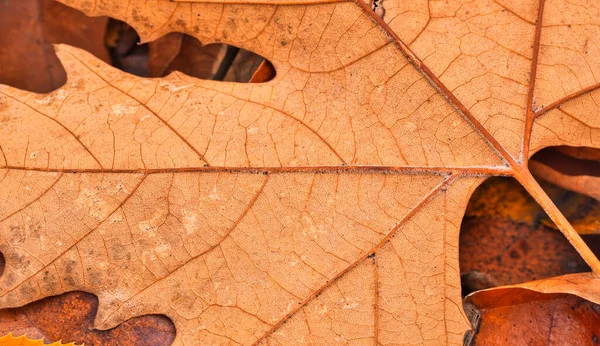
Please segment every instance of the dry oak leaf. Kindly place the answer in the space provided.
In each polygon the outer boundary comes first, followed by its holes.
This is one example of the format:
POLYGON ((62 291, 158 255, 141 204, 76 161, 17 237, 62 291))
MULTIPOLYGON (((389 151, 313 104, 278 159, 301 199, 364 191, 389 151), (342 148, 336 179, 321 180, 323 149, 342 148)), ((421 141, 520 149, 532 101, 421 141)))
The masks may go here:
POLYGON ((0 346, 77 346, 73 343, 64 344, 60 342, 56 342, 49 344, 44 343, 43 339, 35 340, 30 339, 25 336, 15 337, 11 334, 0 337, 0 346))
POLYGON ((478 331, 473 344, 494 345, 512 344, 582 345, 597 344, 598 324, 599 318, 597 305, 600 295, 598 277, 590 273, 578 273, 513 285, 475 292, 466 297, 467 306, 477 308, 477 312, 471 315, 472 320, 478 324, 478 331))
POLYGON ((56 50, 69 76, 66 85, 52 93, 39 95, 0 85, 0 163, 4 166, 0 188, 0 250, 6 257, 6 271, 0 279, 0 307, 16 307, 46 296, 79 289, 99 296, 98 328, 109 328, 135 315, 157 313, 169 316, 177 327, 176 345, 353 345, 460 344, 469 325, 462 309, 457 245, 460 223, 471 193, 487 176, 504 175, 515 176, 548 213, 594 271, 600 272, 600 263, 527 171, 527 161, 534 151, 548 145, 599 146, 594 126, 596 110, 592 57, 583 46, 567 47, 579 60, 555 52, 563 31, 596 40, 598 3, 557 0, 538 1, 462 1, 386 0, 384 21, 364 3, 331 0, 275 1, 264 0, 189 2, 158 0, 66 0, 62 1, 93 16, 107 15, 130 23, 145 42, 175 31, 192 35, 204 43, 225 42, 265 56, 276 69, 276 77, 267 83, 243 84, 198 80, 176 72, 158 80, 130 76, 73 47, 59 46, 56 50), (566 79, 558 78, 554 65, 574 72, 566 79), (561 20, 545 26, 546 10, 561 20))
POLYGON ((465 300, 472 302, 481 307, 501 300, 504 295, 511 290, 525 290, 547 294, 560 293, 566 293, 573 294, 592 302, 596 304, 600 304, 600 279, 593 273, 577 273, 573 274, 569 274, 556 277, 532 281, 520 284, 503 286, 471 293, 465 300))

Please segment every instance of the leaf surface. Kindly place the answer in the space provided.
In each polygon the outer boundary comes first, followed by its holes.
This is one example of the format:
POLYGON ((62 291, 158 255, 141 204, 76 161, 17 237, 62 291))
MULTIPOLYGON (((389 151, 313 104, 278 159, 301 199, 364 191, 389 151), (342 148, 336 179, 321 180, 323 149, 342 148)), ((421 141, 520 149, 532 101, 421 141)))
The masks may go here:
MULTIPOLYGON (((578 345, 587 345, 596 342, 598 331, 598 322, 600 318, 597 311, 597 304, 585 300, 570 293, 552 293, 553 289, 547 289, 548 293, 539 293, 547 290, 534 290, 516 285, 517 286, 500 287, 494 290, 479 291, 467 297, 468 306, 477 308, 479 312, 470 314, 472 319, 478 324, 478 333, 471 341, 471 345, 499 345, 511 343, 519 344, 578 345)), ((547 280, 548 288, 554 286, 562 278, 552 278, 547 280)), ((555 287, 558 292, 562 290, 560 285, 555 287)), ((584 283, 580 280, 577 284, 584 283)))
MULTIPOLYGON (((551 40, 553 27, 544 27, 545 9, 561 5, 561 0, 507 3, 484 1, 447 4, 386 0, 387 11, 382 20, 363 2, 203 2, 68 0, 62 2, 95 16, 108 15, 132 24, 145 42, 176 30, 193 36, 205 44, 222 41, 256 53, 271 61, 277 73, 268 83, 241 84, 200 80, 177 73, 158 79, 144 79, 120 72, 79 49, 58 45, 57 52, 69 76, 66 86, 43 96, 0 85, 0 142, 2 165, 0 231, 7 268, 0 279, 0 306, 19 306, 46 296, 74 290, 88 291, 100 297, 96 326, 107 329, 133 316, 155 313, 168 315, 178 328, 175 344, 287 345, 292 344, 460 344, 469 325, 462 309, 457 245, 459 228, 470 194, 489 175, 513 175, 541 205, 594 271, 600 267, 596 258, 528 172, 526 163, 534 151, 551 144, 595 146, 593 86, 590 81, 566 96, 541 92, 552 75, 540 66, 548 54, 542 43, 551 40)), ((585 20, 576 13, 570 18, 575 24, 585 20)))
POLYGON ((10 334, 0 337, 0 345, 5 346, 42 346, 46 345, 55 346, 76 346, 73 343, 65 344, 59 342, 55 342, 51 344, 46 344, 41 340, 33 340, 24 336, 16 337, 10 334))

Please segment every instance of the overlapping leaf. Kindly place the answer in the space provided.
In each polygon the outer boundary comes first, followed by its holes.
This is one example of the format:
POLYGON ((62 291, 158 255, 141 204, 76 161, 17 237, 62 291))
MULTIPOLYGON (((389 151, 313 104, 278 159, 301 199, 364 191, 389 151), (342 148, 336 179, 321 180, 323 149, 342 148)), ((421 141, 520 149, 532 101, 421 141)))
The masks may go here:
MULTIPOLYGON (((488 175, 514 175, 539 202, 594 269, 599 263, 526 170, 527 159, 535 149, 556 144, 595 146, 592 80, 577 59, 555 62, 553 24, 545 28, 545 7, 557 12, 564 1, 504 3, 492 1, 437 3, 386 0, 387 11, 382 21, 364 3, 311 1, 287 3, 190 3, 165 1, 63 1, 91 15, 108 15, 131 23, 146 41, 175 30, 193 35, 204 43, 226 42, 260 54, 274 63, 276 78, 263 84, 240 84, 197 80, 177 73, 161 79, 142 79, 123 73, 75 48, 60 45, 57 52, 68 74, 67 84, 53 93, 40 95, 0 86, 0 142, 2 165, 0 231, 7 269, 0 279, 1 307, 19 305, 64 291, 83 290, 99 295, 98 327, 109 328, 132 316, 150 313, 167 314, 178 328, 176 344, 385 344, 460 344, 468 325, 461 306, 457 243, 460 221, 472 190, 488 175), (574 77, 568 81, 554 80, 554 65, 568 66, 574 77)), ((583 4, 560 22, 564 27, 597 26, 576 11, 596 5, 583 4)))

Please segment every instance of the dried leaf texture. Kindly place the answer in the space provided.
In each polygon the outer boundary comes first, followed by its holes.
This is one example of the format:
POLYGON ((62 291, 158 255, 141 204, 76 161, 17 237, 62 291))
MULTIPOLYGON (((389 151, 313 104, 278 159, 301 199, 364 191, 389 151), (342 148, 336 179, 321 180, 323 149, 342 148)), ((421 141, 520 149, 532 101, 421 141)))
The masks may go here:
MULTIPOLYGON (((91 15, 109 15, 133 25, 145 42, 176 30, 196 37, 204 44, 221 41, 257 53, 272 62, 277 74, 267 83, 240 84, 199 80, 177 73, 158 79, 137 78, 110 67, 87 53, 64 45, 56 49, 68 75, 67 85, 51 94, 39 95, 0 85, 0 142, 2 165, 0 231, 7 268, 0 278, 0 307, 19 306, 46 296, 74 290, 88 291, 100 297, 96 326, 106 329, 136 315, 153 313, 169 315, 177 327, 176 344, 286 345, 290 344, 347 345, 459 344, 469 326, 461 307, 457 244, 460 223, 471 193, 487 175, 512 175, 520 181, 551 217, 592 268, 599 270, 598 261, 526 169, 530 139, 538 149, 539 131, 532 106, 541 28, 536 4, 467 3, 456 9, 437 3, 428 4, 425 18, 415 11, 413 21, 393 20, 386 24, 362 3, 282 3, 274 4, 194 3, 133 0, 127 1, 63 1, 91 15)), ((556 129, 562 136, 573 135, 570 129, 556 129)))
POLYGON ((564 145, 577 146, 598 147, 595 145, 600 137, 598 129, 599 125, 597 114, 600 109, 598 105, 598 99, 600 96, 600 90, 595 90, 577 97, 555 107, 551 106, 542 110, 543 112, 536 121, 537 126, 533 130, 531 147, 534 152, 550 145, 564 145))
MULTIPOLYGON (((98 74, 158 114, 167 124, 184 137, 197 152, 196 156, 214 166, 311 166, 348 164, 357 165, 414 166, 467 166, 500 164, 499 160, 482 138, 403 56, 359 7, 352 3, 312 6, 256 6, 246 5, 182 4, 157 2, 157 6, 169 13, 162 21, 148 21, 148 26, 159 28, 137 27, 141 9, 133 3, 125 13, 101 10, 109 5, 97 4, 95 15, 106 12, 133 25, 144 41, 159 37, 170 30, 184 31, 206 44, 219 40, 249 50, 266 57, 274 64, 278 74, 271 82, 259 85, 234 85, 194 80, 175 74, 170 79, 153 82, 158 84, 168 82, 170 86, 157 87, 157 94, 152 94, 157 85, 146 85, 118 71, 108 72, 106 67, 95 69, 98 74), (190 122, 186 115, 192 109, 199 119, 190 122), (235 19, 240 11, 250 20, 246 23, 235 19), (222 16, 233 20, 221 22, 217 19, 222 16), (190 10, 198 15, 190 19, 190 10), (220 140, 209 141, 211 136, 220 140)), ((77 7, 86 11, 87 4, 83 2, 77 7)))
POLYGON ((445 3, 425 0, 385 0, 386 13, 384 20, 456 97, 511 155, 519 157, 523 138, 531 67, 534 51, 535 22, 537 18, 538 1, 502 1, 488 0, 480 1, 462 0, 445 3))
MULTIPOLYGON (((538 280, 516 285, 505 286, 497 289, 500 294, 501 294, 503 290, 518 289, 524 289, 542 293, 567 293, 574 294, 585 299, 598 304, 600 303, 600 285, 598 285, 599 278, 592 273, 576 273, 542 280, 538 280)), ((481 296, 483 296, 488 291, 484 291, 481 296)), ((473 296, 475 300, 476 293, 473 296)))
MULTIPOLYGON (((441 324, 436 330, 431 329, 429 318, 446 315, 457 324, 455 332, 458 336, 467 326, 459 309, 460 297, 456 245, 461 214, 453 214, 451 209, 464 209, 469 193, 480 179, 459 179, 442 194, 437 193, 449 183, 438 175, 330 174, 270 174, 189 173, 140 175, 86 174, 63 173, 50 191, 4 221, 12 235, 11 246, 3 249, 8 265, 1 280, 6 294, 0 301, 13 305, 78 288, 97 294, 101 300, 96 322, 100 328, 108 328, 138 314, 164 313, 175 321, 182 342, 193 344, 233 342, 247 345, 291 315, 318 313, 313 318, 330 317, 332 328, 338 328, 348 315, 344 310, 358 309, 375 321, 374 286, 379 285, 378 292, 385 295, 387 304, 379 310, 382 320, 376 328, 394 335, 394 320, 405 313, 407 299, 414 299, 415 331, 422 327, 430 333, 422 338, 443 338, 446 332, 441 324), (63 186, 76 186, 83 192, 62 203, 52 198, 63 186), (67 209, 74 213, 77 208, 81 215, 69 217, 71 227, 56 228, 67 209), (34 231, 47 237, 31 236, 31 230, 19 225, 28 218, 37 225, 34 231), (37 213, 58 202, 56 217, 37 213), (415 280, 423 281, 423 286, 435 291, 424 291, 405 284, 415 280), (430 304, 430 316, 420 316, 420 304, 430 304), (446 293, 445 280, 451 280, 456 292, 446 293), (406 266, 402 283, 399 288, 397 273, 406 266), (79 177, 89 181, 98 190, 91 191, 79 177), (423 209, 414 218, 406 219, 418 206, 423 209), (380 255, 372 259, 365 258, 380 247, 380 255), (408 238, 395 237, 387 244, 386 239, 399 232, 408 238), (312 308, 316 301, 324 301, 322 310, 312 308), (344 279, 346 275, 360 278, 349 283, 344 279), (374 261, 382 267, 376 277, 374 261), (406 253, 407 244, 414 246, 411 253, 406 253), (83 218, 80 224, 73 222, 74 218, 83 218), (21 266, 9 266, 19 260, 21 266), (425 272, 429 273, 426 278, 418 278, 425 272)), ((363 330, 361 338, 373 338, 376 325, 366 328, 359 317, 346 322, 346 328, 328 336, 351 340, 359 325, 363 330)))
POLYGON ((479 308, 484 308, 496 305, 509 305, 508 301, 511 300, 511 292, 515 292, 514 297, 518 299, 519 295, 534 292, 546 294, 565 293, 572 294, 587 300, 595 304, 599 304, 600 291, 598 283, 598 276, 593 273, 577 273, 575 274, 569 274, 547 279, 537 280, 515 285, 500 286, 496 288, 475 292, 464 298, 469 302, 474 304, 479 308))
POLYGON ((519 288, 511 288, 492 291, 483 291, 469 298, 477 305, 469 304, 478 308, 479 312, 477 316, 481 316, 478 332, 472 341, 473 345, 537 344, 585 346, 596 343, 600 330, 598 326, 600 318, 597 305, 571 294, 546 294, 519 288))
POLYGON ((3 346, 77 346, 73 343, 65 344, 59 342, 55 342, 51 344, 46 344, 41 340, 33 340, 24 336, 16 337, 10 334, 0 337, 0 345, 3 346))

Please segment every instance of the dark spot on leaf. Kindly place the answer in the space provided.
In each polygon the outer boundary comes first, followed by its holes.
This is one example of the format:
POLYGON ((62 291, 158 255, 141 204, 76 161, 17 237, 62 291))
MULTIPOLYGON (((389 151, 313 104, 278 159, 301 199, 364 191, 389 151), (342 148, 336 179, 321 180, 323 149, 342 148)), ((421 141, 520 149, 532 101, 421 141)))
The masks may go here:
POLYGON ((0 252, 0 278, 3 274, 5 269, 6 263, 4 255, 0 252))
POLYGON ((516 259, 520 258, 521 256, 518 251, 514 250, 513 249, 510 253, 510 257, 516 259))

